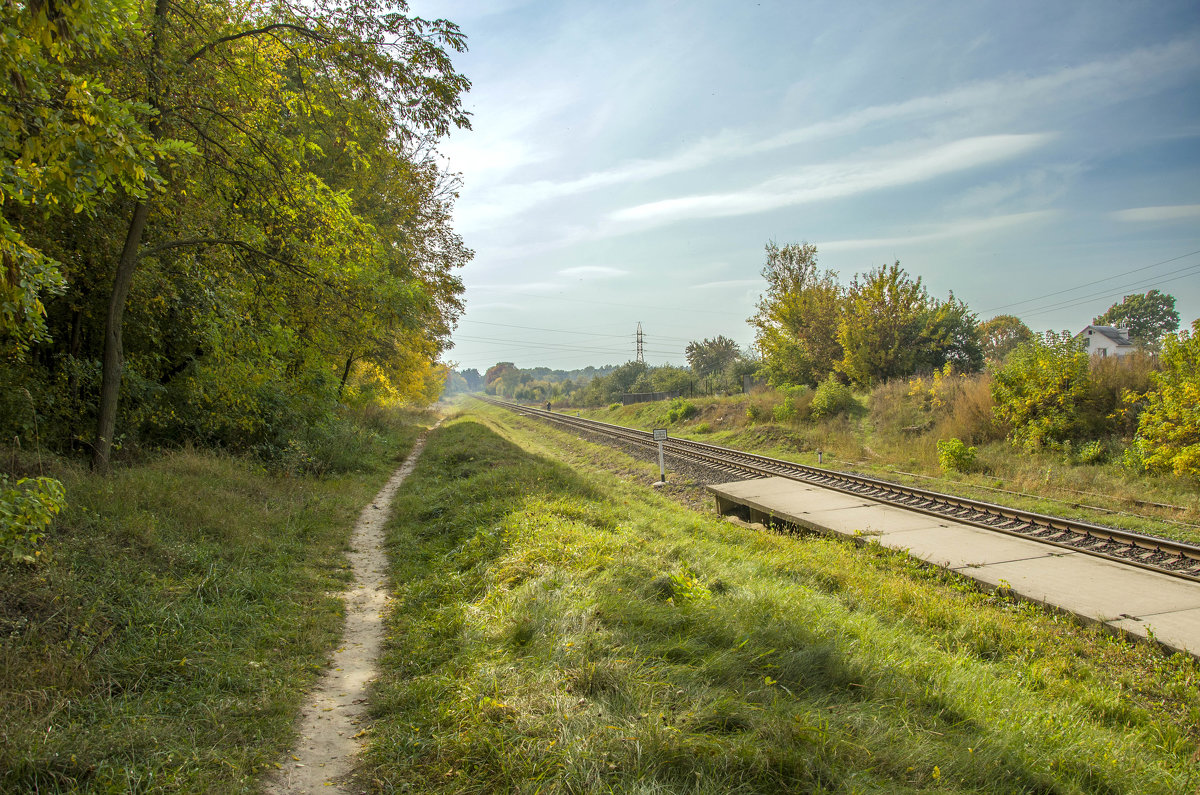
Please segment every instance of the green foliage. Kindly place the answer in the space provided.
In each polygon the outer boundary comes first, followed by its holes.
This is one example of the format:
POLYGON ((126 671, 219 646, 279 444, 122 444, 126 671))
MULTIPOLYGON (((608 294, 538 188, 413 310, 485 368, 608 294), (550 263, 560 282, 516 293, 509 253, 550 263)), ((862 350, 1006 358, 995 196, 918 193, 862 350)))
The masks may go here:
POLYGON ((8 475, 0 475, 0 546, 5 562, 30 564, 38 562, 42 557, 42 550, 36 548, 41 544, 52 521, 66 506, 65 491, 61 482, 50 477, 20 478, 11 486, 8 475))
POLYGON ((1024 322, 1012 315, 999 315, 981 324, 978 329, 984 357, 990 361, 1001 362, 1017 346, 1033 339, 1033 333, 1024 322))
POLYGON ((700 434, 707 434, 712 432, 712 428, 709 422, 701 422, 696 425, 694 429, 695 433, 700 434))
POLYGON ((945 440, 938 440, 937 445, 938 463, 942 470, 947 473, 955 472, 962 473, 969 473, 975 469, 977 452, 975 447, 969 447, 956 438, 945 440))
POLYGON ((1140 345, 1154 350, 1164 335, 1174 332, 1179 328, 1180 316, 1175 309, 1176 302, 1174 297, 1154 289, 1144 294, 1126 295, 1120 304, 1115 303, 1103 314, 1094 318, 1093 324, 1125 328, 1133 339, 1140 345))
POLYGON ((773 408, 768 404, 760 400, 751 399, 748 403, 746 409, 746 417, 749 422, 754 423, 766 422, 771 420, 774 415, 773 408))
POLYGON ((671 401, 666 416, 666 420, 667 424, 672 424, 690 419, 698 413, 697 407, 689 401, 676 399, 671 401))
POLYGON ((854 279, 848 291, 838 330, 838 338, 844 352, 839 368, 853 383, 864 387, 896 377, 907 376, 922 370, 941 369, 948 363, 960 372, 974 372, 982 366, 983 357, 975 317, 952 293, 945 303, 931 299, 918 277, 914 282, 897 262, 890 266, 882 266, 854 279))
POLYGON ((1108 457, 1109 452, 1108 447, 1103 440, 1096 439, 1085 443, 1079 446, 1074 455, 1074 460, 1079 463, 1084 464, 1096 464, 1103 463, 1108 457))
MULTIPOLYGON (((454 71, 449 54, 465 46, 453 23, 418 19, 373 2, 348 8, 322 0, 304 5, 173 2, 138 6, 119 0, 86 0, 74 4, 16 3, 1 8, 0 161, 12 164, 1 172, 0 358, 23 361, 12 379, 38 396, 37 412, 52 419, 52 444, 63 449, 95 437, 98 460, 107 458, 93 429, 118 403, 96 395, 120 396, 116 434, 127 446, 196 442, 275 453, 307 444, 304 430, 329 420, 339 404, 421 402, 435 398, 445 378, 436 364, 462 307, 457 269, 472 255, 449 224, 457 183, 440 169, 432 148, 450 128, 467 124, 459 102, 467 80, 454 71), (114 287, 114 267, 127 278, 128 295, 114 287)), ((0 435, 17 431, 0 415, 0 435)))
POLYGON ((858 410, 859 406, 850 387, 844 384, 831 373, 817 388, 814 394, 811 406, 811 416, 818 419, 850 414, 858 410))
POLYGON ((45 219, 58 215, 91 217, 103 204, 122 194, 128 197, 145 197, 148 188, 162 184, 154 162, 166 162, 189 149, 179 141, 153 141, 145 126, 154 111, 144 102, 131 101, 120 89, 121 78, 98 67, 111 54, 136 39, 142 30, 134 6, 120 0, 84 0, 72 3, 4 3, 0 11, 0 75, 0 159, 0 202, 6 211, 0 215, 0 358, 22 357, 31 344, 48 341, 45 300, 67 288, 62 264, 37 237, 45 219))
POLYGON ((1043 338, 1024 343, 1012 351, 1002 367, 995 372, 991 387, 997 419, 1009 427, 1009 438, 1013 443, 1026 449, 1057 446, 1069 440, 1078 438, 1086 426, 1081 408, 1089 388, 1089 363, 1087 354, 1068 332, 1060 334, 1049 333, 1043 338))
POLYGON ((740 348, 736 342, 719 334, 716 338, 689 342, 685 349, 685 355, 689 364, 694 372, 701 376, 707 376, 722 373, 735 361, 741 356, 740 348))
POLYGON ((837 333, 842 296, 836 273, 828 271, 818 274, 816 263, 816 246, 807 243, 779 246, 772 242, 766 245, 767 261, 761 273, 767 282, 767 293, 760 298, 756 315, 749 320, 756 327, 756 345, 763 355, 762 372, 773 386, 796 384, 815 385, 831 371, 844 354, 837 333))
POLYGON ((1144 400, 1138 423, 1136 442, 1142 468, 1151 471, 1171 471, 1178 475, 1200 479, 1200 319, 1193 323, 1191 332, 1183 331, 1164 340, 1160 357, 1160 371, 1150 374, 1156 387, 1142 397, 1131 393, 1126 398, 1131 402, 1144 400))

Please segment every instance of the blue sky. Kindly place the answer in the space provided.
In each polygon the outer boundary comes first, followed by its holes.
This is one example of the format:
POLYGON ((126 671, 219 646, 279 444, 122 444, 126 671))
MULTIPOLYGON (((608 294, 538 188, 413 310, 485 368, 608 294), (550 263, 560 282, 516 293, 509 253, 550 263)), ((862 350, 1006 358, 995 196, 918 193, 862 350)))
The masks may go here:
POLYGON ((482 370, 500 360, 568 369, 630 360, 638 321, 644 327, 647 362, 683 364, 687 341, 724 334, 747 346, 767 241, 816 243, 820 266, 837 271, 843 279, 896 260, 940 299, 952 291, 984 320, 1001 313, 1017 314, 1033 329, 1080 329, 1125 294, 1156 288, 1176 296, 1185 327, 1200 314, 1200 4, 1192 2, 706 2, 427 2, 413 3, 415 14, 455 20, 468 36, 470 51, 455 60, 474 85, 466 100, 474 130, 456 133, 440 148, 464 182, 454 221, 476 258, 463 270, 467 307, 446 360, 482 370))

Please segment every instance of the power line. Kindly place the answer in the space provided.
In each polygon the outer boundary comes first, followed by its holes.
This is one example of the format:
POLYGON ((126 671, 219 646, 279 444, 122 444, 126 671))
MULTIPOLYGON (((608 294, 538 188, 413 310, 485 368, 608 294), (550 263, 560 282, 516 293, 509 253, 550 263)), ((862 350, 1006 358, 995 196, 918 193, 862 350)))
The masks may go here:
MULTIPOLYGON (((1194 274, 1189 272, 1172 278, 1149 282, 1142 282, 1135 286, 1127 286, 1110 292, 1100 293, 1088 296, 1062 304, 1036 309, 1022 313, 1025 317, 1036 316, 1052 312, 1084 305, 1092 302, 1097 299, 1123 297, 1127 290, 1149 287, 1156 287, 1190 277, 1194 274)), ((1193 271, 1200 268, 1200 262, 1196 265, 1184 270, 1193 271)))
MULTIPOLYGON (((981 314, 989 314, 1000 310, 1038 301, 1058 295, 1092 287, 1098 284, 1179 260, 1193 255, 1200 254, 1200 249, 1149 265, 1143 266, 1119 273, 1112 276, 1055 292, 985 310, 981 310, 981 314)), ((1042 310, 1034 310, 1039 312, 1042 310)))

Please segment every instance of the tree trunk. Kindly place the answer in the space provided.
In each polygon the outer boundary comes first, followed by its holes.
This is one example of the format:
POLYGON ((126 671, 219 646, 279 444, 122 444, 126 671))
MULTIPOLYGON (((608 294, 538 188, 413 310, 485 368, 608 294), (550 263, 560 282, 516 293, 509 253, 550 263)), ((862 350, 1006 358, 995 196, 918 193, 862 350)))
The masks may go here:
POLYGON ((352 352, 347 359, 339 385, 338 396, 339 401, 341 400, 352 364, 355 358, 352 352))
MULTIPOLYGON (((122 330, 123 314, 138 261, 139 248, 149 215, 152 186, 147 183, 147 198, 135 203, 124 246, 117 267, 106 320, 103 347, 102 376, 98 410, 96 438, 93 447, 92 469, 105 474, 110 470, 110 457, 115 429, 123 367, 122 330)), ((160 96, 164 67, 162 58, 164 29, 169 8, 169 0, 156 0, 150 47, 150 66, 147 75, 147 102, 155 113, 148 125, 149 136, 157 141, 161 135, 159 118, 160 96)))
POLYGON ((123 367, 122 330, 122 319, 137 263, 138 250, 149 212, 149 203, 140 200, 134 208, 126 239, 117 268, 106 320, 103 351, 102 374, 96 436, 93 448, 92 469, 102 473, 109 472, 111 454, 123 367))

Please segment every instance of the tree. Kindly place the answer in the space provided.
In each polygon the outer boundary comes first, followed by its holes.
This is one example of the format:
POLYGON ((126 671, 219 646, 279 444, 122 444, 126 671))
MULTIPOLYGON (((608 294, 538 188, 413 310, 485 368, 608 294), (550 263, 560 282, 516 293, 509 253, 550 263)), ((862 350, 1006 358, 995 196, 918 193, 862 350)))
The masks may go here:
POLYGON ((991 386, 995 416, 1010 428, 1009 438, 1012 443, 1030 450, 1047 446, 1054 447, 1079 436, 1085 428, 1082 406, 1087 396, 1089 387, 1089 358, 1079 342, 1065 331, 1060 334, 1049 332, 1041 339, 1035 338, 1015 348, 994 375, 991 386))
POLYGON ((116 194, 140 198, 163 183, 155 160, 166 160, 184 148, 175 141, 153 141, 144 127, 153 110, 145 103, 125 99, 96 68, 100 58, 139 34, 139 21, 126 4, 107 0, 83 0, 73 3, 26 2, 0 4, 0 72, 7 78, 0 82, 0 198, 0 348, 0 358, 20 359, 33 343, 47 340, 44 299, 66 289, 60 261, 29 240, 30 229, 56 210, 89 216, 116 194))
MULTIPOLYGON (((456 27, 444 21, 429 23, 370 1, 343 7, 330 0, 235 9, 220 5, 157 0, 145 21, 145 39, 128 54, 129 63, 139 67, 130 84, 151 110, 147 131, 152 143, 182 141, 194 147, 200 157, 178 160, 154 192, 148 187, 129 204, 124 239, 109 295, 93 460, 96 469, 106 470, 113 441, 124 364, 123 319, 135 272, 146 257, 176 248, 221 249, 221 256, 259 275, 270 273, 286 279, 274 296, 284 306, 319 310, 328 298, 362 292, 358 265, 369 260, 375 240, 345 193, 334 190, 307 166, 320 154, 303 131, 327 116, 344 121, 343 138, 351 152, 359 130, 380 129, 400 145, 424 131, 436 136, 467 122, 459 103, 468 82, 453 70, 444 47, 460 51, 465 44, 456 27), (287 298, 307 298, 299 307, 287 298)), ((297 331, 318 350, 328 342, 304 336, 312 329, 331 330, 300 316, 297 331)))
POLYGON ((829 270, 818 274, 816 262, 817 248, 809 243, 790 244, 780 247, 772 242, 766 245, 766 263, 761 273, 767 282, 767 292, 759 298, 756 314, 749 321, 756 329, 756 344, 763 360, 762 368, 772 385, 797 384, 814 385, 832 371, 843 354, 837 331, 843 293, 835 273, 829 270))
POLYGON ((715 339, 705 339, 701 342, 693 341, 686 346, 685 353, 688 362, 694 372, 703 377, 723 373, 727 367, 740 357, 741 353, 740 348, 736 342, 719 334, 715 339))
POLYGON ((1175 332, 1179 328, 1180 316, 1175 309, 1175 297, 1153 289, 1146 293, 1125 296, 1120 304, 1115 303, 1104 313, 1093 319, 1093 324, 1126 328, 1137 345, 1154 350, 1164 335, 1175 332))
POLYGON ((1012 315, 998 315, 979 325, 978 333, 982 343, 984 356, 988 361, 1001 362, 1017 346, 1033 339, 1033 332, 1019 319, 1012 315))
POLYGON ((919 277, 913 281, 897 262, 890 266, 881 266, 860 277, 856 275, 847 292, 845 306, 838 329, 838 338, 843 350, 843 357, 838 369, 853 383, 865 387, 882 380, 915 372, 922 358, 921 347, 929 301, 919 277))
POLYGON ((1178 475, 1200 479, 1200 319, 1193 322, 1191 332, 1185 331, 1165 337, 1159 359, 1161 370, 1150 375, 1156 387, 1144 396, 1130 395, 1127 400, 1134 403, 1144 398, 1145 404, 1140 414, 1135 442, 1141 453, 1140 463, 1148 471, 1172 471, 1178 475))

